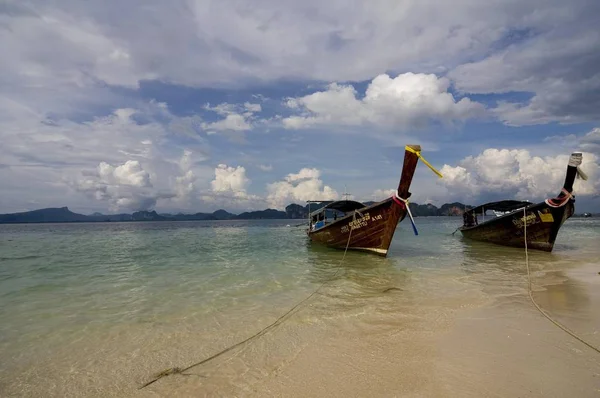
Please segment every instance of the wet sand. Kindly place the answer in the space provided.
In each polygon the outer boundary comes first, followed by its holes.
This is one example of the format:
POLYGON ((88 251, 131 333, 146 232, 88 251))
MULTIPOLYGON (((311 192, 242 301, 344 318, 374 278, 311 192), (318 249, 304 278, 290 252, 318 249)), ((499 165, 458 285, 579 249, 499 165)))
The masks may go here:
MULTIPOLYGON (((600 354, 581 343, 551 323, 536 310, 526 296, 521 296, 461 314, 457 318, 451 331, 439 341, 440 357, 437 366, 440 382, 445 386, 445 396, 481 397, 600 397, 600 354)), ((587 272, 577 271, 591 277, 584 282, 569 278, 560 283, 549 285, 535 293, 536 302, 556 319, 593 345, 600 348, 600 301, 595 288, 600 286, 600 277, 594 267, 587 272), (560 308, 577 308, 573 316, 560 308), (596 314, 587 313, 590 308, 595 308, 596 314), (570 288, 573 295, 565 294, 570 288), (583 288, 589 295, 582 293, 583 288)))
MULTIPOLYGON (((513 296, 492 300, 478 308, 454 310, 442 329, 438 323, 431 331, 426 325, 420 332, 386 334, 363 339, 359 337, 338 345, 332 342, 324 346, 307 349, 282 371, 273 374, 253 387, 253 396, 324 396, 483 397, 600 397, 600 355, 571 337, 548 321, 532 306, 527 296, 518 293, 513 296)), ((600 347, 600 276, 595 265, 566 272, 566 278, 557 283, 562 275, 546 274, 543 279, 551 284, 537 290, 535 296, 540 304, 587 341, 600 347), (577 315, 570 316, 568 311, 577 315)))
MULTIPOLYGON (((427 292, 405 289, 401 292, 388 292, 403 298, 404 303, 397 313, 381 314, 366 310, 349 318, 322 319, 312 311, 304 314, 306 324, 299 328, 289 325, 205 374, 202 381, 191 376, 163 379, 152 391, 160 396, 217 396, 346 397, 350 396, 405 397, 600 397, 600 355, 569 336, 542 316, 529 301, 522 275, 515 275, 511 283, 481 285, 476 276, 462 277, 450 273, 438 275, 436 285, 425 283, 427 292), (270 351, 270 357, 257 360, 262 350, 270 351), (435 292, 443 284, 446 288, 435 292)), ((594 264, 576 269, 535 274, 535 298, 546 310, 591 343, 600 346, 600 276, 594 264)), ((412 280, 415 286, 425 282, 412 280)))
MULTIPOLYGON (((204 321, 183 327, 179 324, 155 323, 89 336, 65 349, 40 354, 40 362, 26 365, 0 382, 1 396, 160 396, 197 397, 201 396, 356 397, 600 397, 600 355, 575 340, 541 316, 528 300, 523 264, 511 264, 501 267, 478 270, 435 269, 403 272, 384 279, 359 278, 360 271, 341 279, 271 332, 252 343, 181 375, 168 376, 142 390, 136 389, 155 373, 167 367, 188 365, 241 340, 275 319, 280 311, 255 317, 227 314, 216 315, 209 323, 220 330, 218 336, 204 321)), ((575 267, 559 260, 545 271, 533 268, 535 296, 540 305, 559 320, 595 345, 600 345, 600 270, 595 263, 579 264, 575 267)), ((290 296, 290 303, 281 303, 282 309, 296 300, 290 296)))

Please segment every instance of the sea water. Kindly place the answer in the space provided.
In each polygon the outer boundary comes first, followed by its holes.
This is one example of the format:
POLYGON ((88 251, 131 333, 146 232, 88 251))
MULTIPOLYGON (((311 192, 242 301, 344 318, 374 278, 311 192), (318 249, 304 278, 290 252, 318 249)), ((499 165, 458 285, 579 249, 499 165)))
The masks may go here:
MULTIPOLYGON (((151 392, 161 395, 244 395, 254 393, 253 386, 280 371, 304 352, 313 349, 331 359, 353 352, 352 343, 402 333, 413 342, 411 351, 404 352, 406 358, 424 359, 430 354, 422 337, 448 328, 455 311, 482 305, 500 297, 525 296, 527 286, 524 250, 469 241, 452 232, 462 223, 458 217, 416 218, 419 235, 415 236, 406 220, 398 227, 387 258, 320 247, 308 243, 304 226, 296 227, 297 220, 99 223, 0 225, 0 396, 145 396, 151 392), (143 390, 136 389, 156 373, 170 367, 185 367, 218 352, 258 332, 318 289, 316 294, 272 332, 202 366, 190 370, 190 376, 171 376, 143 390)), ((597 263, 600 253, 600 219, 571 218, 561 229, 553 253, 529 252, 533 275, 552 270, 560 271, 597 263)), ((576 310, 577 306, 546 298, 544 303, 565 315, 574 310, 576 326, 585 327, 586 318, 600 307, 576 310)))

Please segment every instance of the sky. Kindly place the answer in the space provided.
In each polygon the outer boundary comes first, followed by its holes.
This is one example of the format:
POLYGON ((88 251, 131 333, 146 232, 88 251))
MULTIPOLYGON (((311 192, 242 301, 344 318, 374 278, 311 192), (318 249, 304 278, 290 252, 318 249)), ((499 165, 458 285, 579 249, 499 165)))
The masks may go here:
POLYGON ((600 1, 511 0, 401 1, 176 0, 82 1, 78 0, 8 1, 0 5, 0 214, 63 206, 83 214, 146 211, 193 213, 224 209, 234 212, 270 208, 283 209, 290 203, 341 198, 346 191, 356 200, 380 200, 389 197, 398 184, 406 144, 420 144, 425 158, 444 174, 441 180, 420 162, 411 187, 412 202, 440 204, 456 201, 474 205, 491 200, 512 199, 536 201, 559 194, 571 151, 583 152, 582 169, 589 179, 575 181, 576 211, 600 211, 600 1))

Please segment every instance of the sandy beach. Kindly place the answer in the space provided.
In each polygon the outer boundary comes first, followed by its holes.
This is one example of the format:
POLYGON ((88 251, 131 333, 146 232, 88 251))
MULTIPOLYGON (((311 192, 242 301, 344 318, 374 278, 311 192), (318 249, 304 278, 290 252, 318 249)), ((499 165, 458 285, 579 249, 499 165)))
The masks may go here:
MULTIPOLYGON (((306 317, 308 324, 295 330, 295 338, 274 347, 276 339, 271 336, 206 374, 204 378, 174 376, 162 380, 149 390, 160 396, 220 396, 341 397, 356 396, 399 397, 600 397, 600 354, 577 341, 543 317, 528 300, 524 278, 517 277, 514 283, 493 285, 486 276, 487 286, 480 290, 474 280, 445 275, 437 282, 454 285, 456 295, 448 295, 450 290, 445 289, 445 298, 440 305, 435 293, 419 298, 419 311, 407 304, 399 314, 390 314, 385 319, 363 312, 350 321, 346 319, 328 323, 306 317), (268 359, 257 362, 254 356, 262 349, 270 351, 268 359), (360 322, 362 332, 352 333, 350 322, 360 322), (242 372, 234 377, 235 382, 222 384, 223 378, 232 376, 237 370, 242 372), (496 292, 495 298, 486 292, 496 292), (289 350, 293 355, 281 354, 289 350)), ((544 309, 592 344, 600 347, 600 276, 596 265, 591 264, 565 272, 554 271, 536 274, 535 297, 544 309)), ((278 329, 275 335, 287 332, 278 329)))
MULTIPOLYGON (((396 252, 403 254, 384 259, 367 255, 348 255, 341 266, 342 253, 328 250, 308 250, 297 245, 297 236, 287 230, 261 228, 209 230, 183 226, 173 237, 173 251, 163 248, 152 257, 148 252, 167 236, 164 231, 129 231, 115 236, 99 231, 91 241, 98 254, 80 265, 66 260, 82 258, 79 253, 51 253, 55 237, 50 235, 45 253, 55 265, 24 275, 19 295, 8 289, 5 294, 13 302, 1 310, 12 323, 3 323, 1 347, 4 359, 0 365, 0 396, 14 397, 402 397, 600 397, 600 355, 565 333, 541 315, 528 299, 524 251, 462 241, 447 233, 433 232, 439 225, 432 220, 429 241, 408 238, 396 252), (137 389, 168 367, 187 367, 249 337, 277 319, 327 281, 320 292, 270 332, 214 360, 180 374, 169 375, 143 389, 137 389), (247 245, 261 245, 249 259, 239 248, 236 256, 222 257, 220 248, 235 246, 245 237, 247 245), (290 235, 277 248, 269 243, 275 235, 283 236, 285 230, 290 235), (209 262, 204 253, 212 247, 219 256, 209 262), (60 268, 61 263, 80 268, 60 268), (206 265, 195 266, 199 257, 206 265), (211 246, 197 248, 199 241, 211 246)), ((529 256, 535 301, 551 315, 591 343, 600 347, 600 277, 593 230, 582 225, 581 231, 590 235, 566 236, 556 253, 531 252, 529 256)), ((39 258, 24 257, 13 270, 23 270, 42 262, 39 258)), ((85 244, 75 240, 71 246, 77 250, 85 244)), ((70 240, 84 239, 69 231, 70 240)))
MULTIPOLYGON (((446 390, 439 396, 507 397, 600 397, 600 354, 581 343, 557 327, 541 315, 523 294, 508 300, 504 300, 458 315, 451 331, 440 340, 440 359, 437 365, 441 382, 446 390)), ((556 319, 596 347, 600 347, 600 302, 597 288, 600 284, 598 266, 571 271, 563 282, 546 286, 535 292, 536 301, 556 319), (570 273, 587 278, 583 279, 570 278, 570 273)))

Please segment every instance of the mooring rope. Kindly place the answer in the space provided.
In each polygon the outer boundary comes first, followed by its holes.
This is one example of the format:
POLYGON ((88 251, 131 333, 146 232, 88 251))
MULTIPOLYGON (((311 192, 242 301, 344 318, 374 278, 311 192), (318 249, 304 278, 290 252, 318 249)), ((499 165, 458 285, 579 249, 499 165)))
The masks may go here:
MULTIPOLYGON (((525 253, 527 273, 528 283, 528 291, 529 297, 531 301, 537 310, 545 317, 555 325, 576 339, 596 352, 600 353, 600 349, 589 343, 575 333, 559 322, 553 318, 548 314, 538 305, 533 296, 532 285, 530 271, 528 254, 527 237, 527 223, 525 218, 524 227, 524 231, 525 253)), ((526 215, 526 208, 524 208, 524 218, 526 215)))
MULTIPOLYGON (((308 296, 299 302, 273 322, 253 335, 233 345, 228 347, 217 353, 211 356, 184 368, 176 367, 166 369, 159 373, 151 380, 142 385, 137 389, 142 389, 152 384, 166 376, 174 374, 181 374, 193 368, 204 364, 225 354, 230 351, 266 334, 269 331, 282 323, 291 314, 299 307, 318 293, 326 285, 335 279, 340 270, 346 255, 350 242, 353 229, 350 228, 348 239, 344 251, 343 255, 332 278, 324 282, 308 296)), ((356 219, 356 209, 353 214, 353 219, 356 219)))

